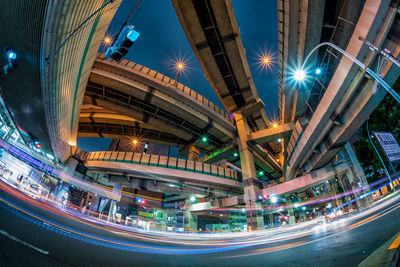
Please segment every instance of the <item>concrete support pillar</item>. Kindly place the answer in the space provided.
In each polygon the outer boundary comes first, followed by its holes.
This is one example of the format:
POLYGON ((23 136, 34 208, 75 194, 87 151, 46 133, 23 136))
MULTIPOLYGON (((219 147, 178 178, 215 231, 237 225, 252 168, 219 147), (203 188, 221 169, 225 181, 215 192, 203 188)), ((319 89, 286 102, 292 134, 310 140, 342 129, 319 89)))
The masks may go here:
MULTIPOLYGON (((116 209, 117 208, 116 205, 117 202, 115 200, 111 200, 109 212, 107 221, 108 221, 112 220, 113 222, 115 221, 116 209)), ((113 191, 113 192, 118 193, 120 193, 122 189, 122 185, 120 184, 114 184, 113 191)))
POLYGON ((287 197, 286 195, 287 203, 288 205, 292 207, 288 208, 289 224, 295 224, 295 218, 294 214, 293 201, 292 203, 291 199, 289 194, 287 197))
POLYGON ((274 216, 272 212, 268 214, 268 217, 270 225, 271 228, 275 227, 274 216))
POLYGON ((108 216, 107 221, 111 221, 110 220, 114 222, 116 210, 116 202, 115 200, 111 200, 108 216))
POLYGON ((66 174, 73 175, 75 170, 76 170, 76 168, 78 164, 78 162, 75 158, 71 157, 66 161, 64 170, 66 174))
MULTIPOLYGON (((350 163, 352 170, 352 174, 355 178, 356 188, 359 187, 363 187, 369 184, 368 183, 368 182, 361 166, 350 142, 346 142, 345 149, 351 164, 350 163)), ((366 206, 371 202, 373 201, 371 194, 362 200, 363 204, 362 203, 358 203, 358 205, 362 205, 364 204, 366 206)), ((357 195, 358 196, 370 191, 369 187, 364 190, 359 192, 357 195)))
POLYGON ((249 132, 249 128, 247 123, 242 115, 236 112, 234 115, 238 131, 239 137, 237 141, 239 148, 242 173, 244 189, 244 200, 246 205, 247 217, 247 221, 248 229, 256 230, 257 229, 263 229, 264 225, 261 206, 260 204, 256 202, 257 196, 257 192, 259 191, 258 184, 258 180, 255 166, 253 153, 251 148, 247 142, 247 136, 249 132))
POLYGON ((190 210, 191 202, 189 198, 188 197, 185 201, 184 221, 184 228, 191 232, 196 232, 197 230, 197 214, 191 212, 190 210))
POLYGON ((193 144, 189 146, 188 160, 197 161, 199 160, 199 149, 193 144))

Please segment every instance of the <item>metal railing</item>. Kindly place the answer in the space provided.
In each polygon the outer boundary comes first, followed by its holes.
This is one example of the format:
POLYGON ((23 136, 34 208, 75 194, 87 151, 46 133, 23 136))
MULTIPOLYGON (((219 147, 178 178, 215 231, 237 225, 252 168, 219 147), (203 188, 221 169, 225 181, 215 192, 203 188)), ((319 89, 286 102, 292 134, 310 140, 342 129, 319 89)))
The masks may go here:
POLYGON ((87 161, 109 161, 120 162, 143 165, 166 168, 176 169, 191 172, 204 174, 234 180, 241 181, 241 173, 233 170, 229 168, 225 168, 214 165, 204 163, 196 161, 189 160, 159 155, 138 153, 129 152, 113 151, 101 151, 97 152, 90 152, 88 156, 87 161))

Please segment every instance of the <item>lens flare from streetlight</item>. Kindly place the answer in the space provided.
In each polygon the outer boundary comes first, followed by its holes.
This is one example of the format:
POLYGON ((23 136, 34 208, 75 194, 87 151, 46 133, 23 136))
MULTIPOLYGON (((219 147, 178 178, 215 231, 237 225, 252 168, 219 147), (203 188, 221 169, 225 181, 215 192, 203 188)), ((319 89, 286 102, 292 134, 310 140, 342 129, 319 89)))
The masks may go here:
POLYGON ((260 68, 264 70, 269 69, 271 69, 271 65, 274 63, 274 59, 272 55, 273 54, 266 53, 268 52, 264 52, 259 54, 257 62, 260 68))
POLYGON ((183 62, 178 62, 176 66, 176 68, 180 71, 182 71, 184 69, 184 65, 183 62))
POLYGON ((306 74, 304 70, 300 69, 299 69, 295 71, 294 74, 294 78, 296 81, 300 81, 299 82, 304 80, 306 76, 306 74))
POLYGON ((268 57, 264 57, 262 60, 264 64, 269 65, 270 63, 270 58, 268 57))
POLYGON ((135 134, 135 135, 129 137, 130 143, 130 145, 132 149, 136 149, 142 142, 142 138, 138 135, 135 134))
POLYGON ((189 65, 187 60, 182 58, 177 58, 179 59, 174 59, 172 62, 172 67, 174 74, 175 75, 180 76, 187 71, 189 67, 188 67, 189 65))
POLYGON ((278 124, 277 123, 273 123, 273 128, 277 128, 278 126, 278 124))
POLYGON ((103 40, 103 43, 107 46, 111 46, 112 42, 112 38, 109 36, 105 36, 103 40))

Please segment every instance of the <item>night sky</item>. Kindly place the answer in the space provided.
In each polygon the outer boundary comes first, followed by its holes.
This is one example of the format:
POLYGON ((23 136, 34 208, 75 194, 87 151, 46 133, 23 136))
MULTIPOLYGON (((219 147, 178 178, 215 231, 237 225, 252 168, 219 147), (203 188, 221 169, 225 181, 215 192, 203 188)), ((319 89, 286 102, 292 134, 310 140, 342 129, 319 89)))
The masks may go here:
MULTIPOLYGON (((180 59, 186 62, 185 73, 179 78, 180 82, 201 94, 222 108, 222 104, 212 88, 205 78, 201 68, 192 50, 173 8, 171 1, 167 0, 142 0, 142 2, 129 21, 141 35, 131 48, 125 59, 138 63, 171 77, 175 77, 174 61, 180 59)), ((270 70, 262 69, 259 64, 259 57, 264 53, 272 54, 274 63, 273 69, 277 74, 277 51, 278 47, 277 24, 277 0, 232 0, 234 10, 241 32, 241 36, 254 81, 260 97, 265 104, 268 117, 272 120, 278 119, 278 84, 277 80, 270 70)), ((111 36, 117 34, 132 8, 137 0, 123 0, 123 1, 108 29, 106 34, 111 36)), ((88 151, 108 149, 109 140, 98 141, 90 140, 95 138, 78 138, 78 146, 88 151)), ((100 47, 101 52, 105 51, 105 47, 100 47)))

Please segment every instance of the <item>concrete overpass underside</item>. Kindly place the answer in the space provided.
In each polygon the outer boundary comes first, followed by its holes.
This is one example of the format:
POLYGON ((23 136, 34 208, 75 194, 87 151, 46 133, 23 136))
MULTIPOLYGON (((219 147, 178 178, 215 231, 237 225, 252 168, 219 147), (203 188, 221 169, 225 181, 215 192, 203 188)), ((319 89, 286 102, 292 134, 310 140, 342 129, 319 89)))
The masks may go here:
MULTIPOLYGON (((16 52, 18 59, 18 68, 0 79, 0 85, 6 104, 14 119, 17 126, 30 136, 22 135, 26 142, 30 142, 33 138, 42 144, 42 148, 48 153, 54 152, 56 157, 62 161, 69 156, 70 147, 69 143, 75 143, 77 130, 80 107, 90 71, 102 38, 121 1, 117 0, 109 4, 100 12, 86 23, 52 58, 50 62, 46 62, 57 48, 80 23, 96 10, 102 6, 104 0, 51 1, 28 0, 30 1, 5 1, 1 2, 0 21, 0 50, 5 51, 7 47, 12 49, 16 52)), ((0 66, 6 65, 6 57, 2 56, 0 60, 0 66)))
MULTIPOLYGON (((134 63, 124 60, 118 63, 105 60, 103 55, 99 55, 95 63, 89 78, 89 82, 85 92, 84 103, 94 105, 124 116, 132 118, 128 121, 119 120, 122 127, 118 127, 118 120, 103 120, 108 125, 107 129, 121 128, 121 131, 116 130, 117 135, 123 134, 123 132, 131 134, 138 128, 152 130, 158 129, 158 133, 164 133, 169 142, 183 146, 187 146, 193 144, 203 152, 208 153, 234 140, 235 136, 235 128, 233 122, 226 113, 200 95, 166 76, 134 63), (208 142, 202 142, 202 136, 207 136, 208 142)), ((87 120, 81 119, 80 129, 87 133, 90 127, 87 120)), ((92 124, 102 120, 97 116, 92 117, 92 124)), ((113 134, 107 130, 105 134, 113 134)), ((152 141, 158 141, 154 137, 152 141)), ((162 138, 157 142, 163 142, 162 138)))
MULTIPOLYGON (((292 179, 300 168, 305 166, 308 171, 320 167, 329 162, 354 134, 377 106, 386 94, 386 90, 382 89, 374 95, 374 81, 349 59, 342 57, 337 69, 318 106, 310 120, 299 135, 296 145, 292 151, 288 150, 289 159, 286 171, 287 178, 292 179)), ((396 58, 400 51, 400 44, 397 34, 399 27, 398 16, 396 20, 397 7, 391 6, 389 1, 376 2, 372 1, 367 1, 362 12, 346 50, 350 54, 356 57, 370 67, 376 66, 378 58, 376 54, 370 51, 357 37, 361 36, 381 47, 388 48, 396 58)), ((393 84, 400 74, 400 70, 389 62, 384 62, 381 72, 389 86, 393 84)))
POLYGON ((201 65, 207 79, 210 83, 221 100, 221 101, 229 113, 240 111, 246 118, 251 128, 256 129, 264 128, 268 122, 264 109, 264 105, 258 95, 248 64, 245 52, 240 35, 240 31, 236 21, 231 1, 212 1, 208 0, 202 1, 173 0, 172 2, 179 19, 193 50, 201 65))

